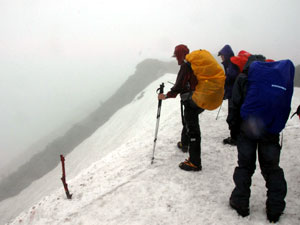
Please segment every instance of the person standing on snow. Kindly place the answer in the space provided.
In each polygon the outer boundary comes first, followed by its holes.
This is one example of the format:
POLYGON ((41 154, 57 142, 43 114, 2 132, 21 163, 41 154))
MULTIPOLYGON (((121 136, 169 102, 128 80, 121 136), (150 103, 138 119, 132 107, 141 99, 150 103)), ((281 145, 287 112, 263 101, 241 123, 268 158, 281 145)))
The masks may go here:
MULTIPOLYGON (((237 146, 238 154, 238 165, 234 171, 233 178, 235 185, 230 197, 229 204, 240 215, 244 217, 249 216, 249 200, 251 192, 251 178, 254 173, 256 166, 256 151, 257 151, 261 172, 266 182, 267 192, 267 201, 266 203, 267 217, 269 221, 274 223, 278 221, 285 207, 285 201, 284 201, 287 191, 287 186, 283 170, 279 166, 281 147, 279 143, 279 133, 270 133, 259 129, 257 133, 261 133, 258 137, 251 135, 252 126, 247 126, 241 117, 241 108, 245 100, 248 88, 248 70, 252 62, 257 61, 266 61, 264 56, 260 55, 251 55, 248 60, 244 68, 243 73, 239 74, 233 88, 232 97, 230 108, 229 122, 234 130, 238 132, 237 146)), ((274 108, 275 112, 278 109, 274 108)))
MULTIPOLYGON (((229 114, 229 106, 231 99, 233 86, 237 76, 238 76, 239 72, 239 68, 234 64, 230 61, 230 58, 235 55, 230 45, 226 45, 219 51, 218 56, 220 56, 221 57, 224 68, 226 78, 225 83, 225 87, 224 100, 228 99, 228 116, 229 114)), ((223 140, 223 144, 237 145, 236 144, 236 136, 232 133, 230 131, 230 137, 227 138, 223 140)))
POLYGON ((184 126, 182 130, 181 138, 181 142, 178 143, 178 147, 183 149, 188 149, 190 158, 179 164, 180 168, 187 171, 199 171, 202 169, 201 160, 201 135, 198 115, 205 110, 196 105, 191 99, 192 93, 195 89, 198 82, 196 77, 194 74, 190 64, 185 60, 185 56, 189 53, 189 48, 185 45, 182 44, 175 47, 173 58, 175 56, 180 67, 175 84, 167 94, 159 94, 157 99, 164 100, 170 98, 175 98, 179 93, 180 95, 182 104, 184 105, 184 109, 183 122, 184 126))
MULTIPOLYGON (((231 99, 228 105, 228 115, 226 121, 229 127, 230 133, 232 139, 232 141, 233 139, 235 144, 239 133, 239 127, 235 124, 237 121, 235 117, 239 117, 239 115, 235 115, 235 114, 232 110, 233 108, 232 101, 231 99)), ((251 55, 250 53, 244 50, 241 50, 238 54, 237 56, 232 56, 230 59, 230 61, 238 67, 241 74, 242 74, 243 69, 248 60, 248 59, 251 55)))

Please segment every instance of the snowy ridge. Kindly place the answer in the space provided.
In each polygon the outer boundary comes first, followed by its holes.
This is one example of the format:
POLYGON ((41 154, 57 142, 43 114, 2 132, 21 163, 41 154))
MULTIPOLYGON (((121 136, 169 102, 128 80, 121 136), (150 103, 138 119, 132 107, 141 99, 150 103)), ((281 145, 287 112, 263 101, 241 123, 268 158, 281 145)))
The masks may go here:
MULTIPOLYGON (((44 197, 9 223, 13 225, 20 224, 58 224, 82 225, 105 224, 128 224, 132 225, 151 224, 269 224, 266 219, 265 210, 266 191, 264 182, 258 165, 252 181, 252 195, 250 203, 250 216, 246 218, 240 218, 228 205, 228 199, 233 187, 232 175, 237 161, 236 147, 223 146, 222 141, 228 134, 227 125, 225 121, 227 113, 227 101, 224 102, 218 120, 216 120, 217 111, 206 111, 200 115, 200 126, 202 134, 202 156, 203 172, 187 172, 179 169, 178 164, 189 156, 179 151, 176 147, 182 127, 181 123, 179 98, 163 101, 154 164, 150 165, 151 160, 157 107, 157 100, 155 92, 161 82, 165 82, 167 92, 170 86, 166 82, 175 80, 174 74, 167 74, 151 84, 136 97, 134 101, 121 109, 103 126, 66 158, 67 180, 68 174, 78 172, 77 176, 68 180, 69 188, 73 196, 72 200, 67 200, 62 187, 44 193, 44 197), (115 149, 97 161, 92 162, 99 157, 100 149, 111 146, 115 149), (85 169, 80 165, 71 172, 67 169, 83 161, 91 165, 85 169)), ((300 160, 298 152, 300 140, 300 121, 296 118, 289 120, 284 133, 284 145, 281 158, 281 167, 283 167, 288 185, 287 206, 284 214, 281 218, 279 224, 300 224, 299 207, 300 185, 300 177, 298 168, 300 160)), ((300 89, 295 89, 293 104, 293 112, 300 103, 300 89)), ((54 173, 58 183, 61 175, 60 166, 50 173, 54 173)))

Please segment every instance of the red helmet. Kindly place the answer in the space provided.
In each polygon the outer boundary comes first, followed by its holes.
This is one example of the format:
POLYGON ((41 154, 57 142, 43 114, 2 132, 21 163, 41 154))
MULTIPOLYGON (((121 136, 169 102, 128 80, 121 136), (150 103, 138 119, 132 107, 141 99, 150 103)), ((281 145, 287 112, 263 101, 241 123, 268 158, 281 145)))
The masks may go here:
POLYGON ((182 44, 178 45, 175 48, 174 52, 173 57, 176 57, 177 60, 179 65, 181 65, 182 64, 184 60, 186 55, 189 54, 189 50, 187 46, 182 44))
POLYGON ((238 66, 240 70, 240 72, 242 72, 245 65, 248 60, 248 59, 251 55, 250 53, 244 50, 241 50, 238 54, 237 56, 233 56, 230 58, 231 62, 238 66))

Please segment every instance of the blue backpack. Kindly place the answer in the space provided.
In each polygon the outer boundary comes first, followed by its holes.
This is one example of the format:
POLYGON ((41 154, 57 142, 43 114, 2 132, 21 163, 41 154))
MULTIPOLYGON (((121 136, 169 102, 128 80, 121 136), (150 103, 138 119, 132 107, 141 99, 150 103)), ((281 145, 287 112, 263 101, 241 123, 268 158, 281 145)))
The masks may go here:
POLYGON ((248 71, 248 84, 247 93, 243 104, 241 108, 240 114, 247 127, 255 136, 259 136, 264 131, 275 134, 281 132, 284 128, 289 116, 291 108, 291 101, 293 93, 295 68, 293 64, 290 60, 280 60, 282 61, 270 62, 262 62, 256 61, 251 64, 248 71))

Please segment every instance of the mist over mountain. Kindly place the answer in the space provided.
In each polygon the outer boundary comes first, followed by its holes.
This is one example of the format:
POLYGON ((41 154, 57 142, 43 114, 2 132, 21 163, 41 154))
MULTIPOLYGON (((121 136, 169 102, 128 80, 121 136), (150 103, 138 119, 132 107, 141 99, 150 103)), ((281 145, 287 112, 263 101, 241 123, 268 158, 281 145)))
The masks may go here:
POLYGON ((35 180, 43 176, 54 168, 60 163, 59 159, 59 155, 62 154, 66 155, 72 151, 75 147, 91 135, 97 129, 102 125, 119 109, 132 101, 134 97, 150 83, 166 73, 177 73, 178 67, 175 61, 169 62, 164 62, 154 59, 146 59, 137 65, 135 73, 129 77, 123 85, 113 95, 91 114, 81 121, 74 125, 63 135, 50 142, 45 148, 38 153, 32 156, 30 160, 21 166, 13 173, 2 180, 0 184, 0 201, 18 194, 22 190, 31 184, 35 180))

